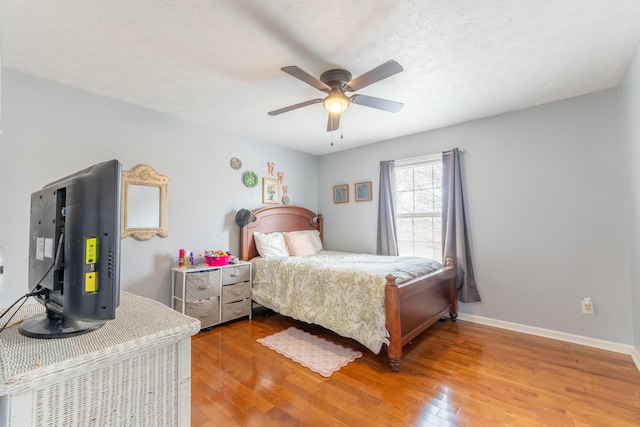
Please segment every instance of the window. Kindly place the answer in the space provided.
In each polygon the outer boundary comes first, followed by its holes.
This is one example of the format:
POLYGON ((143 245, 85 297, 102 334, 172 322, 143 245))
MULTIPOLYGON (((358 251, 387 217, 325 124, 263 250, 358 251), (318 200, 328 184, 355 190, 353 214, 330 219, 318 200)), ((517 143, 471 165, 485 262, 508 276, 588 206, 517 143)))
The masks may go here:
POLYGON ((434 259, 442 261, 442 163, 441 154, 416 158, 396 161, 395 166, 397 207, 396 214, 396 222, 398 242, 398 251, 400 256, 416 256, 434 259))

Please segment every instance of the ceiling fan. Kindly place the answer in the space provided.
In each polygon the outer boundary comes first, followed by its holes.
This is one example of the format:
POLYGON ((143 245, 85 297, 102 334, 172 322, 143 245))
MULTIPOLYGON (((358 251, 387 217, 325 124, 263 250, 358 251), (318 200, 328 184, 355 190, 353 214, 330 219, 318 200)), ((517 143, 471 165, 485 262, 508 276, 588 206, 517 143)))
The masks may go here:
POLYGON ((342 69, 332 69, 324 72, 318 79, 296 66, 289 66, 281 68, 281 70, 302 81, 328 94, 325 98, 317 98, 268 112, 269 115, 273 116, 310 105, 318 103, 322 103, 329 113, 327 131, 332 131, 339 128, 341 115, 351 103, 395 113, 401 110, 404 104, 397 102, 365 95, 355 94, 347 97, 346 92, 354 92, 403 71, 402 66, 394 60, 390 60, 354 79, 349 71, 342 69))

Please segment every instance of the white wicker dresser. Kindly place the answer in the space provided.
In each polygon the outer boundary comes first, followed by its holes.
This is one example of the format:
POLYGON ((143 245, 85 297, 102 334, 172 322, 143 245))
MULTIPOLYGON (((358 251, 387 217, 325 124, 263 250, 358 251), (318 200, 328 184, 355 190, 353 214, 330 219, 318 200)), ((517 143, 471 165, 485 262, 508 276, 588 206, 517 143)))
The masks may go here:
MULTIPOLYGON (((108 322, 98 330, 74 337, 59 339, 37 339, 21 336, 16 325, 0 333, 0 426, 21 427, 77 427, 138 426, 160 427, 190 426, 191 351, 191 336, 200 331, 200 321, 184 315, 156 301, 122 292, 115 319, 108 322)), ((19 311, 14 320, 20 320, 45 310, 41 304, 27 304, 19 311)))

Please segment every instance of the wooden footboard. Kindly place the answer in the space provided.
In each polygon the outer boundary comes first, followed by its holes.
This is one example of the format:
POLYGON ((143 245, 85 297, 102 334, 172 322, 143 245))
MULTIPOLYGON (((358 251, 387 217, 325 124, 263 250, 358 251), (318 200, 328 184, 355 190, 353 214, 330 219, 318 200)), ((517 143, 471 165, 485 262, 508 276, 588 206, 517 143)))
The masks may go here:
POLYGON ((453 265, 453 258, 447 258, 444 268, 429 275, 417 278, 397 285, 395 276, 391 275, 386 276, 385 301, 387 331, 389 332, 388 356, 392 371, 399 371, 402 357, 402 349, 407 343, 448 313, 454 321, 457 316, 457 302, 455 272, 453 265))

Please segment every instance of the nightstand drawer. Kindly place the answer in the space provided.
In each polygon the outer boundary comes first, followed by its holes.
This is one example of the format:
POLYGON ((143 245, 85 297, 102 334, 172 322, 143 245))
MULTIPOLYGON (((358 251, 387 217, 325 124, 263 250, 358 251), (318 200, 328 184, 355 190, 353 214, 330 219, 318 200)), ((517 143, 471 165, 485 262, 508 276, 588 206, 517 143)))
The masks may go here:
POLYGON ((247 298, 251 298, 251 289, 250 282, 246 281, 248 282, 244 282, 231 285, 227 285, 222 287, 222 299, 223 303, 238 301, 247 298))
MULTIPOLYGON (((219 297, 213 297, 205 299, 189 302, 186 303, 185 314, 201 321, 201 329, 215 325, 220 322, 219 297)), ((176 310, 182 312, 182 301, 176 301, 176 310)))
POLYGON ((228 321, 237 319, 245 316, 249 316, 251 312, 251 299, 249 298, 243 299, 245 300, 235 302, 227 303, 222 303, 222 322, 226 322, 228 321))
POLYGON ((183 289, 180 283, 176 285, 175 294, 177 298, 183 299, 187 302, 200 300, 220 295, 219 280, 220 282, 220 272, 218 269, 209 271, 187 273, 185 281, 185 296, 182 295, 183 289))
POLYGON ((226 267, 222 270, 222 285, 232 284, 241 282, 250 281, 250 264, 245 264, 241 265, 226 267))

